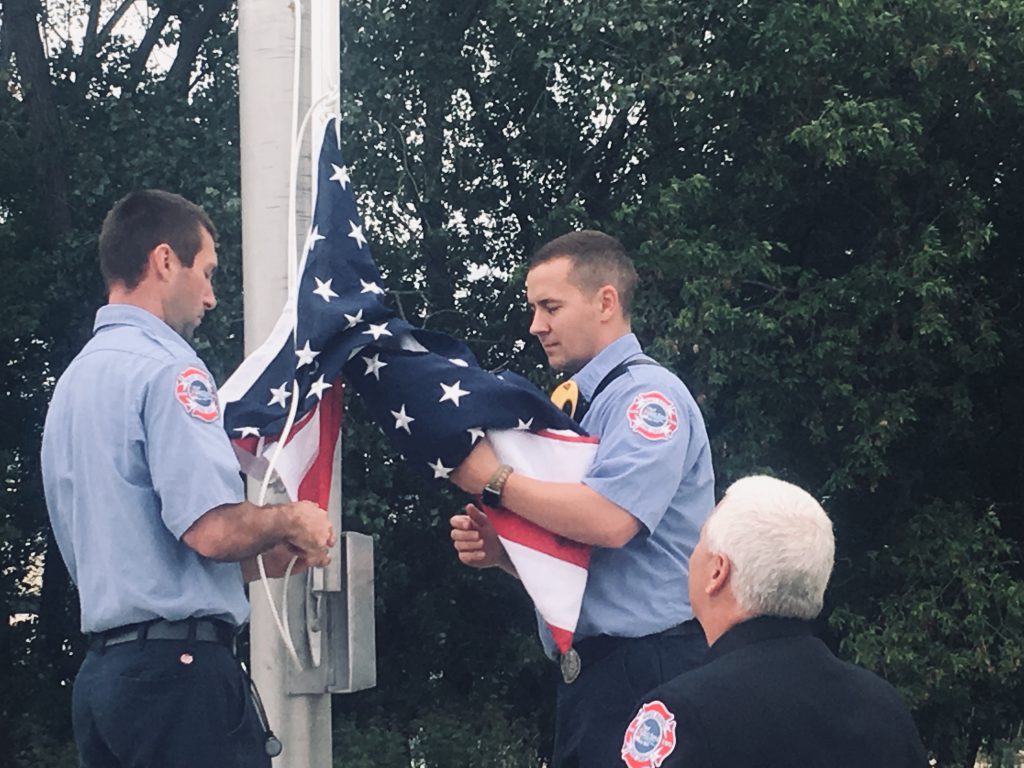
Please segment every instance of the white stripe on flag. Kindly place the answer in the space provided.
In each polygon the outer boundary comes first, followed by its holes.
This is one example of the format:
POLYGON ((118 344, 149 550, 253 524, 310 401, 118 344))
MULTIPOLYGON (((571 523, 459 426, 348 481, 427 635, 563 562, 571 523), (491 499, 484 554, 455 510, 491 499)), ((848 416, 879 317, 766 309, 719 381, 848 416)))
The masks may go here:
POLYGON ((294 347, 293 336, 295 324, 295 302, 287 301, 275 325, 267 339, 254 351, 248 355, 219 389, 219 397, 222 407, 243 397, 271 364, 286 344, 294 347))
POLYGON ((233 447, 243 472, 254 480, 262 482, 270 462, 274 461, 274 475, 284 486, 288 496, 293 501, 299 499, 299 490, 304 478, 316 461, 320 448, 321 410, 318 406, 304 423, 296 425, 287 444, 282 448, 280 457, 274 458, 279 445, 278 441, 268 442, 261 440, 255 455, 246 450, 239 442, 233 442, 233 447))
POLYGON ((499 537, 516 567, 524 587, 533 600, 538 611, 547 623, 571 633, 575 631, 579 617, 587 578, 587 570, 576 565, 499 537))
POLYGON ((274 461, 275 472, 284 484, 290 499, 295 500, 299 499, 299 488, 309 469, 313 466, 320 449, 320 409, 318 408, 312 413, 308 422, 294 430, 288 442, 282 449, 279 456, 274 460, 269 452, 267 458, 274 461))
POLYGON ((592 464, 597 448, 597 440, 593 438, 581 438, 574 433, 566 431, 554 431, 535 433, 522 430, 489 430, 487 434, 500 462, 509 464, 518 472, 535 479, 556 482, 578 482, 584 477, 592 464))

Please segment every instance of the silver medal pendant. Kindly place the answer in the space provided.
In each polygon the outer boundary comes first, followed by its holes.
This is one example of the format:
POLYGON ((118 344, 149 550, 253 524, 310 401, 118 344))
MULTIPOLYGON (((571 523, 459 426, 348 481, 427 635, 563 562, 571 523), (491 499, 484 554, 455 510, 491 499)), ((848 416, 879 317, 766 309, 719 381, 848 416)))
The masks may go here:
POLYGON ((572 684, 578 677, 581 670, 581 660, 579 655, 574 648, 570 648, 567 652, 561 655, 560 662, 560 668, 563 679, 566 684, 572 684))

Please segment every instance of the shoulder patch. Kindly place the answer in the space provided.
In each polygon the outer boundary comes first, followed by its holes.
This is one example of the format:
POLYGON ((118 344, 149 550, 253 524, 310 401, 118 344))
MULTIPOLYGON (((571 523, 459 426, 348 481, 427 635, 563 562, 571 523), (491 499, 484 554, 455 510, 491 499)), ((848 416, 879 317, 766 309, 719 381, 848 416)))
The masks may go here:
POLYGON ((674 716, 661 701, 656 700, 643 705, 627 729, 621 751, 621 756, 628 768, 658 768, 674 750, 676 745, 676 722, 674 716))
POLYGON ((677 409, 671 400, 659 391, 649 391, 637 395, 627 409, 627 416, 631 430, 652 441, 669 439, 677 429, 679 424, 677 409))
POLYGON ((219 407, 215 388, 207 373, 197 367, 188 367, 177 376, 175 387, 175 397, 189 415, 204 422, 210 423, 215 421, 219 414, 219 407))

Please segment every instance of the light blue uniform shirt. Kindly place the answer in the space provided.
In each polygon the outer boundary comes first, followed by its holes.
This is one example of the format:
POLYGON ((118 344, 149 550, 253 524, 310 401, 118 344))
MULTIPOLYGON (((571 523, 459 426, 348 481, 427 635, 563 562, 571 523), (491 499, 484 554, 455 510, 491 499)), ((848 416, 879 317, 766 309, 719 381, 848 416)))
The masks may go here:
POLYGON ((47 506, 58 545, 80 594, 83 632, 94 632, 153 619, 178 620, 191 617, 216 617, 238 626, 248 620, 249 610, 239 563, 221 563, 202 557, 179 539, 207 510, 245 499, 238 464, 225 431, 209 372, 189 344, 158 317, 132 305, 106 305, 97 312, 93 336, 58 381, 46 419, 42 447, 42 472, 47 506))
MULTIPOLYGON (((699 539, 700 529, 714 506, 714 478, 709 441, 702 416, 690 392, 670 370, 656 365, 635 365, 610 383, 590 406, 580 425, 600 440, 595 460, 583 483, 630 513, 641 523, 640 532, 620 549, 594 547, 576 635, 577 640, 596 635, 636 637, 657 633, 693 617, 688 595, 688 560, 699 539)), ((614 367, 627 360, 644 357, 636 336, 629 333, 610 344, 573 377, 583 397, 590 400, 596 387, 614 367)), ((539 621, 542 641, 549 656, 555 656, 555 646, 545 624, 539 621)))

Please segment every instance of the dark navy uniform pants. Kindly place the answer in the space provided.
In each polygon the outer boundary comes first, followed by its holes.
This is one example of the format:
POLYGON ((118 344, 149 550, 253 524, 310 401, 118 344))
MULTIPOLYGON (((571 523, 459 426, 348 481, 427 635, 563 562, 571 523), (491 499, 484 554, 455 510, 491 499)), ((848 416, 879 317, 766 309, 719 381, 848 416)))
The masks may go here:
POLYGON ((264 733, 257 717, 245 674, 229 648, 218 643, 181 640, 150 640, 129 642, 89 651, 76 679, 73 692, 73 726, 82 768, 269 768, 271 759, 264 753, 264 733))
POLYGON ((681 636, 657 635, 633 639, 621 639, 609 653, 589 663, 582 652, 583 666, 579 676, 571 685, 559 680, 557 693, 555 746, 553 760, 553 768, 622 768, 621 748, 627 727, 636 713, 644 694, 661 684, 699 665, 707 654, 708 646, 702 633, 681 636))

